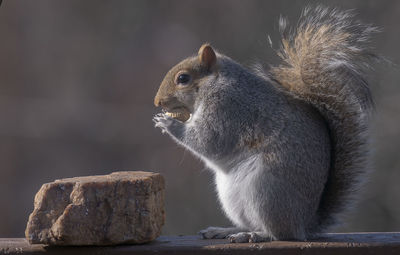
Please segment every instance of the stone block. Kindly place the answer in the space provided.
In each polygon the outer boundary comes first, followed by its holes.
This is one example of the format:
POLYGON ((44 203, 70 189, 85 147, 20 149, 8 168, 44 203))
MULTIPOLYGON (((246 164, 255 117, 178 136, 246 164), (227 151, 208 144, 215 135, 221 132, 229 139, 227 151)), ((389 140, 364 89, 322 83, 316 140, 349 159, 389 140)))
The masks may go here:
POLYGON ((67 178, 44 184, 35 196, 34 209, 29 218, 25 234, 31 244, 41 243, 51 245, 113 245, 127 243, 132 244, 148 242, 159 236, 161 228, 165 221, 164 200, 164 193, 165 185, 163 177, 157 173, 134 171, 126 172, 115 172, 108 175, 67 178))

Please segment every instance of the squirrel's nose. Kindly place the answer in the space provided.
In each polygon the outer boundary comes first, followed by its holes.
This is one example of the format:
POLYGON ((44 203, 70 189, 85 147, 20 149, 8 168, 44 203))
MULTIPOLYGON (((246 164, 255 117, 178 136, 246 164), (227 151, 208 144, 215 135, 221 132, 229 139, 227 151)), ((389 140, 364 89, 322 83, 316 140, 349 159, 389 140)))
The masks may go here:
POLYGON ((155 97, 154 103, 156 107, 162 106, 166 106, 165 105, 166 100, 158 97, 155 97))
POLYGON ((157 108, 159 105, 159 101, 156 97, 154 100, 154 104, 157 108))

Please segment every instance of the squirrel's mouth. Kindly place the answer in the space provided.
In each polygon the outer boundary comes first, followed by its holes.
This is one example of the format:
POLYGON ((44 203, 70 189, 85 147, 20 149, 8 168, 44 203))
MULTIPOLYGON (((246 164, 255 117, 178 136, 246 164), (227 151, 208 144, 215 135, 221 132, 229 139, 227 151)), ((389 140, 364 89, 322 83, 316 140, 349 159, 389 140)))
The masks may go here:
POLYGON ((169 116, 182 122, 185 122, 189 120, 191 116, 191 114, 189 110, 184 107, 178 107, 180 108, 176 108, 169 110, 171 111, 165 111, 165 114, 169 116))

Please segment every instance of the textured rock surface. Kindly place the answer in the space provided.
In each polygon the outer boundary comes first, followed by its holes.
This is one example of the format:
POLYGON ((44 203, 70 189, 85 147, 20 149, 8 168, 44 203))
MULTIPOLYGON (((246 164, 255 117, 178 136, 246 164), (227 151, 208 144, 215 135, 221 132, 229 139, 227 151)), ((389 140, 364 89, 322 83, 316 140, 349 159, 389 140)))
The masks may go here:
POLYGON ((131 171, 133 172, 115 172, 110 175, 79 177, 58 180, 43 185, 35 197, 34 210, 29 218, 25 234, 30 243, 40 243, 54 245, 108 245, 124 243, 141 243, 151 241, 159 235, 165 220, 164 203, 164 178, 159 174, 147 172, 131 171))

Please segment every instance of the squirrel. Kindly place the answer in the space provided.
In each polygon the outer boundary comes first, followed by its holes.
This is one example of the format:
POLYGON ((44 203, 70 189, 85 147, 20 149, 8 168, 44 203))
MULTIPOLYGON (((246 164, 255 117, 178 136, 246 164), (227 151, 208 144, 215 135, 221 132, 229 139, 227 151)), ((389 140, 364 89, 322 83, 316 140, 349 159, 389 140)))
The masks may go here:
POLYGON ((377 58, 370 45, 370 36, 378 30, 374 27, 357 21, 352 11, 343 11, 333 8, 319 6, 304 8, 296 28, 289 28, 287 20, 280 17, 281 45, 277 52, 283 62, 267 71, 249 69, 213 49, 210 44, 203 44, 196 55, 183 60, 169 71, 162 82, 153 103, 164 110, 153 118, 156 126, 203 161, 214 174, 218 197, 223 210, 234 226, 229 228, 211 227, 199 232, 204 239, 227 238, 232 242, 260 242, 274 240, 307 240, 327 231, 340 222, 343 214, 352 205, 363 178, 368 171, 369 145, 368 124, 373 108, 373 102, 366 76, 377 58))

